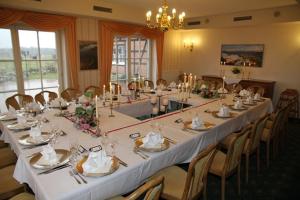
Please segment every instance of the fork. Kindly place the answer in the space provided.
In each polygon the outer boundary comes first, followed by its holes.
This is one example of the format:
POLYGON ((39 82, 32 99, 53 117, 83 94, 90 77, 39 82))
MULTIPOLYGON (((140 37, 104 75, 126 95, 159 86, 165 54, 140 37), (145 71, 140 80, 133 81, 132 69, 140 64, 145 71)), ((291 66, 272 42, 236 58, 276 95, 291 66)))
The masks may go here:
POLYGON ((148 158, 142 154, 135 148, 134 147, 133 152, 138 155, 142 158, 146 160, 148 158))
POLYGON ((76 183, 81 184, 80 180, 78 180, 78 179, 72 171, 69 171, 70 176, 74 177, 74 179, 78 182, 76 183))
POLYGON ((73 174, 77 175, 86 185, 88 182, 74 169, 72 169, 73 174))

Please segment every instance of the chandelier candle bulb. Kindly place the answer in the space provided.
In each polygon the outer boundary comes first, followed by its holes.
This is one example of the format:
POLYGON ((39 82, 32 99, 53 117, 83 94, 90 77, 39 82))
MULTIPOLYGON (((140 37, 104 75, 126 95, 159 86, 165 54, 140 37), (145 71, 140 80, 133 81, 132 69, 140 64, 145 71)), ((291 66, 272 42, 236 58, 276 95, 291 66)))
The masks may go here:
POLYGON ((106 91, 106 87, 107 86, 103 85, 103 95, 102 93, 104 102, 105 100, 106 97, 105 96, 106 91))

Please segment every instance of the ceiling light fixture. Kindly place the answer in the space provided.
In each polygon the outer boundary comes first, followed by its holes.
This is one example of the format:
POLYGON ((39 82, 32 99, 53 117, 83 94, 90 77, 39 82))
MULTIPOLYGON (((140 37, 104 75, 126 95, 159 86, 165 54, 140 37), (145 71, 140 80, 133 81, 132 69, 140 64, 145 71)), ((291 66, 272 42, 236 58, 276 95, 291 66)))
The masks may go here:
POLYGON ((153 12, 149 11, 146 13, 146 17, 147 27, 154 29, 158 29, 164 32, 168 31, 170 29, 174 29, 174 30, 182 28, 185 16, 185 11, 178 15, 178 18, 176 18, 176 10, 174 7, 172 10, 172 15, 168 15, 168 5, 166 1, 167 0, 164 0, 163 5, 163 6, 158 9, 158 14, 157 12, 155 21, 152 21, 151 18, 152 13, 153 12))

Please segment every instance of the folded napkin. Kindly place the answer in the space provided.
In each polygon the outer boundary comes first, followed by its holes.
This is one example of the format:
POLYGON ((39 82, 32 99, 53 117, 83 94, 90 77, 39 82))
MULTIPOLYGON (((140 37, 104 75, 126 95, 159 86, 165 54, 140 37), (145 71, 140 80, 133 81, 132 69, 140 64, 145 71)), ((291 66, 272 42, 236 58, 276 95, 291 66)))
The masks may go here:
POLYGON ((32 103, 28 103, 25 107, 26 110, 30 111, 39 112, 41 109, 40 105, 35 102, 30 102, 32 103))
POLYGON ((226 88, 222 88, 222 87, 218 89, 218 93, 228 93, 228 90, 226 88))
POLYGON ((192 125, 191 123, 192 129, 202 128, 201 127, 203 126, 203 122, 202 119, 201 119, 197 116, 193 118, 192 121, 192 125))
POLYGON ((247 90, 244 89, 240 91, 239 95, 245 97, 245 96, 249 96, 250 94, 251 93, 247 90))
POLYGON ((254 96, 254 100, 260 100, 261 96, 259 93, 256 93, 254 96))
POLYGON ((163 136, 162 136, 158 133, 152 132, 150 132, 142 139, 143 143, 141 146, 145 148, 160 148, 162 143, 164 142, 164 140, 163 136))
POLYGON ((235 102, 234 107, 236 109, 241 109, 243 107, 243 103, 242 103, 241 99, 239 99, 235 102))
POLYGON ((169 86, 171 88, 176 88, 176 81, 175 83, 174 81, 170 83, 169 86))
POLYGON ((9 107, 7 114, 7 117, 18 117, 16 115, 16 111, 14 107, 10 106, 9 107))
POLYGON ((19 125, 26 126, 26 122, 27 122, 26 118, 27 117, 20 115, 17 116, 17 121, 19 125))
POLYGON ((229 115, 229 108, 227 106, 223 105, 222 105, 218 113, 219 116, 224 117, 228 117, 229 115))
POLYGON ((250 96, 248 96, 246 100, 246 103, 249 104, 253 104, 253 98, 250 96))
POLYGON ((105 173, 109 172, 112 164, 112 158, 106 155, 106 152, 103 150, 96 152, 90 152, 88 157, 86 161, 84 162, 82 166, 84 174, 85 173, 105 173))
POLYGON ((48 144, 49 145, 43 146, 43 148, 41 152, 42 156, 39 161, 39 164, 44 165, 42 164, 47 165, 53 165, 57 164, 59 160, 55 151, 52 146, 48 144))
POLYGON ((84 104, 89 102, 89 98, 84 95, 83 95, 79 97, 78 100, 79 103, 84 104))
POLYGON ((67 102, 63 99, 61 98, 57 98, 53 100, 50 102, 50 107, 61 107, 59 106, 63 107, 66 107, 67 106, 67 102))
POLYGON ((43 140, 42 136, 41 135, 41 131, 39 126, 35 126, 37 127, 32 127, 30 131, 29 132, 30 137, 28 138, 28 142, 35 143, 42 142, 43 140))

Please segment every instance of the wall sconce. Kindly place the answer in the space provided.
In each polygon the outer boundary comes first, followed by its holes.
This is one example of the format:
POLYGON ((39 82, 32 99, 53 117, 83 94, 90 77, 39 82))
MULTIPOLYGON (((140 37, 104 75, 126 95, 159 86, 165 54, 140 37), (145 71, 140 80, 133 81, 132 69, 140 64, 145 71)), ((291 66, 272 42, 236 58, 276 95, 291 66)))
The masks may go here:
POLYGON ((194 42, 192 41, 184 41, 184 48, 186 48, 190 50, 192 53, 194 46, 194 42))

